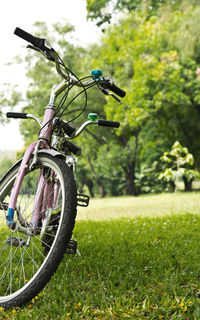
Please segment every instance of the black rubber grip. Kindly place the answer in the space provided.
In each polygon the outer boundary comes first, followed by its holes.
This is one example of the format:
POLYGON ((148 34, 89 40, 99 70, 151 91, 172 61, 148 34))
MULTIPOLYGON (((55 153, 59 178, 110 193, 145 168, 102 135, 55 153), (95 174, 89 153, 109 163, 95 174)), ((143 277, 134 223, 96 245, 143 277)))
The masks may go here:
POLYGON ((119 128, 120 124, 119 122, 110 121, 104 120, 98 120, 98 124, 99 126, 103 126, 110 127, 119 128))
POLYGON ((79 156, 81 155, 82 149, 78 146, 75 144, 68 141, 67 143, 68 149, 68 150, 74 154, 74 155, 79 156))
POLYGON ((68 136, 73 137, 75 135, 76 129, 74 125, 70 123, 65 123, 64 120, 61 124, 61 126, 65 132, 68 136))
POLYGON ((43 50, 44 48, 44 42, 45 40, 34 36, 21 29, 17 27, 14 32, 14 34, 25 40, 30 43, 39 48, 43 50))
POLYGON ((112 83, 110 84, 109 85, 109 89, 114 93, 123 98, 124 96, 125 98, 126 92, 117 86, 113 83, 112 83))
POLYGON ((6 118, 14 118, 27 119, 27 113, 23 113, 13 112, 7 112, 6 116, 8 117, 6 118))

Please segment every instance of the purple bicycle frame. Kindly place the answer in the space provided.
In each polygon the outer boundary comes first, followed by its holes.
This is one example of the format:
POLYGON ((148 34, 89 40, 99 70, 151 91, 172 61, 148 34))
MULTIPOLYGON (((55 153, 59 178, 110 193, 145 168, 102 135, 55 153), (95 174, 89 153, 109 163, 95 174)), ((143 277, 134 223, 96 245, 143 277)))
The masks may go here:
MULTIPOLYGON (((39 137, 38 141, 34 142, 28 146, 26 150, 18 172, 12 189, 8 210, 7 216, 6 217, 7 223, 11 229, 14 224, 14 214, 16 206, 17 199, 22 183, 24 177, 27 169, 29 165, 29 161, 36 148, 40 140, 45 139, 42 141, 49 141, 50 136, 52 128, 52 120, 55 113, 55 110, 53 106, 47 106, 45 110, 42 126, 39 137)), ((46 187, 45 183, 45 178, 40 171, 40 175, 36 195, 34 202, 34 208, 32 218, 32 224, 35 229, 38 225, 39 213, 41 212, 40 208, 44 193, 52 192, 52 187, 48 186, 46 187), (48 188, 48 190, 45 189, 48 188)), ((48 149, 51 147, 45 142, 45 148, 48 149)), ((47 202, 46 206, 50 206, 52 204, 47 202)), ((55 204, 56 199, 52 200, 55 204)), ((44 206, 42 210, 45 210, 44 206)), ((58 195, 58 192, 55 193, 58 195)))

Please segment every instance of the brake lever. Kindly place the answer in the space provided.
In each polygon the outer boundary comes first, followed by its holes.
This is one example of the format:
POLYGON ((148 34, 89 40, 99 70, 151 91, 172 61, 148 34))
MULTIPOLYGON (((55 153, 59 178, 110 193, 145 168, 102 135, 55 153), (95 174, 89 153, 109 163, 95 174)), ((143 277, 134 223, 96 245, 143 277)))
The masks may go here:
POLYGON ((115 100, 121 104, 122 104, 122 102, 116 95, 112 93, 108 93, 108 95, 113 97, 115 100))
POLYGON ((51 61, 55 62, 56 61, 55 59, 50 52, 50 50, 51 50, 53 49, 46 48, 46 50, 44 51, 33 45, 28 45, 27 48, 29 48, 41 53, 44 57, 51 61))
POLYGON ((26 49, 27 47, 29 50, 29 48, 39 52, 42 53, 40 49, 35 46, 31 45, 27 45, 26 49))
POLYGON ((115 100, 121 104, 122 104, 122 102, 114 93, 110 93, 109 89, 107 89, 103 88, 100 86, 102 92, 106 95, 112 96, 115 100))

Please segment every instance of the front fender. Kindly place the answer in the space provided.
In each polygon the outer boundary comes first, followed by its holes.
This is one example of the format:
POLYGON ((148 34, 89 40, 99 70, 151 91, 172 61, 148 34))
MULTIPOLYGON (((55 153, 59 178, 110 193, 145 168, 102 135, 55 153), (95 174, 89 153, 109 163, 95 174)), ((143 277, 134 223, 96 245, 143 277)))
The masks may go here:
POLYGON ((64 160, 66 159, 65 155, 54 149, 39 149, 38 152, 38 154, 43 153, 45 153, 50 155, 54 157, 58 157, 64 159, 64 160))

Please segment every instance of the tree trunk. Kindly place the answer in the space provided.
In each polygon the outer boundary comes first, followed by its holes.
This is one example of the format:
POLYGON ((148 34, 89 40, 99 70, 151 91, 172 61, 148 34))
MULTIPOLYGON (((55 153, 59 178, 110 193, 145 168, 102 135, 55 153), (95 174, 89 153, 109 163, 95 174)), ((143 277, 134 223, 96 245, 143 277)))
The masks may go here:
POLYGON ((193 179, 190 179, 190 180, 185 177, 184 175, 183 178, 185 189, 185 191, 192 191, 192 187, 193 179))
POLYGON ((137 192, 135 184, 135 162, 132 162, 129 167, 126 174, 126 194, 129 195, 136 196, 137 194, 137 192))
POLYGON ((86 181, 85 183, 89 191, 91 199, 92 198, 94 198, 93 185, 94 184, 90 181, 86 181))
POLYGON ((79 184, 78 189, 79 193, 83 193, 83 189, 84 185, 80 184, 82 185, 79 184))
POLYGON ((105 197, 106 193, 105 189, 95 170, 89 157, 88 158, 88 162, 89 164, 94 177, 98 188, 99 194, 101 198, 105 197))
POLYGON ((138 139, 139 131, 135 136, 135 148, 133 154, 133 160, 130 162, 129 163, 125 170, 126 176, 126 193, 127 195, 131 195, 136 196, 137 194, 137 189, 135 185, 135 175, 137 160, 138 143, 138 139))
POLYGON ((170 181, 169 184, 172 191, 173 192, 175 192, 176 188, 176 186, 174 182, 172 181, 170 181))

